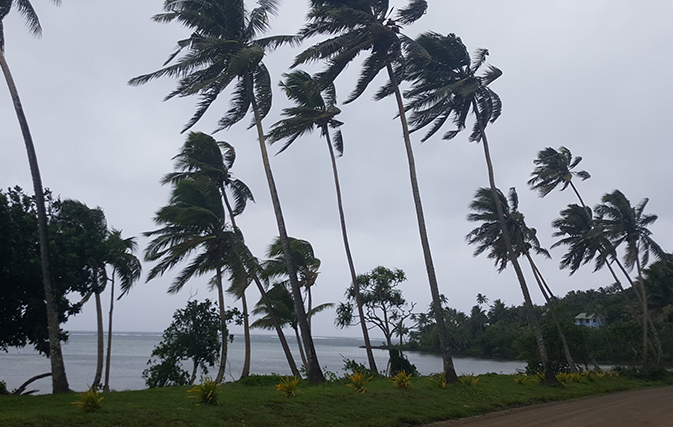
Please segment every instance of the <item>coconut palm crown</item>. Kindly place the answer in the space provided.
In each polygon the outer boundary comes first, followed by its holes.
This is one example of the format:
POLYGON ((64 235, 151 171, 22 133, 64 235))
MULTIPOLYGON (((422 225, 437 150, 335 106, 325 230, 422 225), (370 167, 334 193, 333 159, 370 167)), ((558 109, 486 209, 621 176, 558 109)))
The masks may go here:
POLYGON ((572 181, 573 176, 584 180, 588 179, 592 176, 586 171, 574 171, 583 158, 579 156, 573 158, 572 154, 568 148, 561 146, 558 151, 551 147, 548 147, 538 153, 538 157, 533 161, 536 166, 532 173, 532 177, 528 182, 532 189, 538 191, 540 197, 544 197, 561 184, 561 192, 570 185, 582 204, 585 205, 572 181))

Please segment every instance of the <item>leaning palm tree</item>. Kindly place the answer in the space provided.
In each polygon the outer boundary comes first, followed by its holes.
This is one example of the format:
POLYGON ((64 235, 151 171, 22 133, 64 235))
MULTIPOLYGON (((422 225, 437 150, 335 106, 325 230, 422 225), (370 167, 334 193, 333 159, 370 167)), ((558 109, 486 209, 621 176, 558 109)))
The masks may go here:
POLYGON ((355 88, 344 103, 349 103, 360 97, 379 72, 385 69, 390 81, 377 95, 377 100, 392 94, 396 100, 408 164, 413 197, 422 249, 433 302, 433 311, 438 330, 446 380, 455 383, 457 379, 449 347, 449 340, 441 306, 440 295, 424 217, 413 151, 402 97, 399 85, 404 75, 405 63, 403 52, 403 42, 409 39, 400 35, 401 25, 411 25, 427 12, 427 0, 409 0, 406 8, 399 9, 393 19, 389 0, 311 0, 309 4, 308 22, 300 32, 300 36, 305 39, 315 36, 326 35, 331 37, 307 49, 296 57, 293 67, 303 63, 321 60, 327 61, 327 67, 316 76, 320 86, 326 87, 361 53, 368 53, 368 57, 364 60, 362 72, 355 88))
MULTIPOLYGON (((5 57, 5 42, 3 21, 14 6, 25 19, 30 32, 36 36, 40 36, 42 31, 38 17, 29 0, 0 0, 0 66, 5 77, 21 129, 27 153, 35 195, 39 230, 40 253, 47 317, 49 340, 49 353, 51 364, 52 387, 53 393, 64 393, 70 391, 65 369, 60 342, 60 332, 58 316, 50 273, 49 260, 49 253, 48 222, 43 187, 35 148, 17 88, 5 57)), ((60 0, 52 0, 56 5, 60 4, 60 0)))
MULTIPOLYGON (((262 60, 266 50, 297 41, 296 36, 257 37, 269 30, 269 15, 276 14, 280 0, 258 0, 256 9, 248 11, 243 0, 165 0, 164 13, 153 16, 156 22, 168 22, 177 21, 193 31, 189 38, 178 42, 178 49, 170 56, 166 66, 155 72, 129 80, 130 85, 139 85, 164 76, 179 77, 178 87, 166 97, 199 95, 200 99, 197 110, 183 130, 188 130, 201 118, 222 92, 234 82, 230 108, 220 120, 216 131, 227 129, 239 122, 251 111, 253 115, 253 125, 256 129, 263 164, 286 261, 290 265, 290 251, 285 223, 276 186, 268 157, 262 121, 271 108, 271 78, 262 60)), ((309 365, 309 380, 313 382, 324 382, 324 377, 318 362, 306 315, 301 304, 301 293, 295 272, 289 267, 294 302, 304 343, 308 353, 309 365)))
MULTIPOLYGON (((539 269, 531 256, 531 250, 537 254, 549 258, 550 256, 547 250, 542 247, 537 237, 537 230, 526 225, 524 214, 518 210, 518 196, 515 189, 511 187, 507 200, 498 189, 501 206, 503 207, 507 228, 506 234, 509 234, 513 249, 518 257, 524 256, 528 262, 535 279, 542 294, 550 308, 552 320, 556 327, 567 363, 572 372, 577 372, 577 368, 571 355, 567 341, 556 313, 557 306, 556 298, 544 279, 539 269)), ((480 226, 471 231, 466 237, 469 244, 478 244, 474 254, 476 256, 488 250, 488 257, 494 259, 499 273, 506 268, 508 258, 504 235, 501 228, 491 191, 487 188, 479 188, 470 206, 472 212, 467 216, 468 221, 481 222, 480 226)))
MULTIPOLYGON (((504 213, 504 208, 497 193, 494 170, 487 137, 485 130, 488 124, 494 122, 501 115, 501 98, 488 86, 502 74, 501 70, 489 64, 482 74, 478 74, 484 65, 489 53, 487 49, 478 49, 475 55, 472 59, 460 38, 452 34, 445 36, 432 32, 420 34, 410 52, 407 70, 407 78, 412 81, 412 88, 404 94, 411 100, 406 108, 414 111, 410 119, 414 132, 431 124, 430 129, 422 141, 427 140, 441 129, 448 119, 457 127, 444 134, 443 139, 448 140, 452 139, 465 129, 467 119, 470 113, 475 114, 475 122, 468 140, 482 143, 486 162, 490 187, 501 229, 507 229, 504 213)), ((545 381, 556 382, 551 366, 548 361, 546 349, 526 282, 508 233, 503 233, 503 241, 509 261, 514 269, 521 288, 530 326, 535 336, 541 359, 545 367, 546 377, 545 381)))
POLYGON ((651 231, 647 228, 658 219, 657 215, 643 213, 649 200, 645 198, 634 207, 621 191, 616 190, 611 193, 605 194, 602 198, 602 203, 597 206, 595 210, 611 241, 612 245, 616 248, 622 244, 627 244, 623 259, 627 268, 632 268, 635 264, 638 277, 638 285, 640 290, 643 315, 643 365, 647 367, 649 363, 648 354, 648 335, 647 330, 648 326, 648 299, 643 277, 643 268, 648 264, 650 252, 658 259, 665 253, 651 237, 651 231))
POLYGON ((106 240, 107 263, 112 266, 112 272, 109 277, 110 283, 110 303, 108 323, 108 337, 103 390, 109 391, 110 366, 111 360, 112 332, 112 324, 114 304, 115 278, 119 278, 120 282, 121 293, 120 298, 129 292, 134 283, 140 279, 142 268, 140 261, 134 254, 138 246, 135 237, 123 238, 120 230, 112 229, 109 233, 106 240))
MULTIPOLYGON (((269 135, 269 141, 272 145, 276 141, 286 140, 279 153, 288 148, 297 138, 318 128, 321 134, 325 139, 331 163, 335 188, 343 242, 352 283, 355 287, 357 308, 360 318, 365 318, 361 299, 359 293, 359 285, 348 238, 339 177, 336 160, 335 150, 340 157, 343 153, 343 139, 339 127, 343 124, 334 117, 340 113, 340 109, 336 107, 336 92, 334 84, 330 83, 322 90, 316 81, 305 71, 298 70, 283 75, 286 80, 281 85, 289 99, 295 102, 295 107, 283 109, 282 114, 285 118, 273 125, 269 135), (329 128, 336 129, 332 140, 329 128)), ((378 373, 367 328, 363 321, 362 330, 370 370, 378 373)))
POLYGON ((570 185, 583 207, 585 205, 577 189, 572 181, 573 177, 581 178, 583 181, 588 179, 592 176, 586 171, 574 171, 573 169, 578 166, 582 159, 579 155, 573 158, 572 154, 568 148, 561 146, 558 151, 551 147, 548 147, 538 153, 538 157, 533 162, 537 165, 532 173, 532 177, 528 182, 532 189, 539 192, 540 197, 544 197, 561 184, 561 192, 570 185))
POLYGON ((217 289, 220 315, 221 319, 222 347, 220 366, 216 379, 218 383, 223 381, 227 355, 227 330, 222 277, 225 272, 229 273, 232 282, 247 281, 247 270, 244 263, 246 250, 241 235, 227 226, 225 212, 218 189, 210 180, 200 179, 185 179, 175 184, 169 205, 163 207, 158 211, 154 221, 163 228, 145 233, 151 240, 145 251, 145 260, 150 261, 160 261, 150 270, 147 281, 154 279, 181 262, 189 259, 189 263, 176 277, 167 292, 176 294, 192 277, 215 273, 211 282, 217 289))
MULTIPOLYGON (((190 132, 180 152, 174 158, 174 172, 165 175, 161 184, 176 183, 186 178, 195 179, 202 178, 209 179, 217 185, 233 228, 243 234, 236 222, 236 217, 244 211, 248 201, 254 201, 252 193, 247 185, 235 177, 231 171, 236 158, 236 153, 234 147, 225 141, 217 141, 212 137, 201 132, 190 132)), ((245 292, 250 282, 246 281, 231 287, 228 291, 242 301, 244 330, 245 352, 244 364, 241 376, 243 378, 249 375, 251 355, 251 348, 247 302, 245 292)), ((293 374, 298 375, 298 371, 281 327, 277 326, 276 331, 293 374)), ((264 299, 265 292, 257 271, 250 269, 249 274, 264 299)), ((250 265, 257 265, 253 260, 250 265)))

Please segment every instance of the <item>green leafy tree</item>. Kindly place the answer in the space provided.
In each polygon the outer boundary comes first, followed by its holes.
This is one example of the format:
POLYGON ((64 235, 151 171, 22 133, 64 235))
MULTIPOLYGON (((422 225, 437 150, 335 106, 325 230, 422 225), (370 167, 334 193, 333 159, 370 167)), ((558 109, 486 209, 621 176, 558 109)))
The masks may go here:
MULTIPOLYGON (((452 34, 445 36, 431 32, 422 34, 415 40, 415 47, 410 56, 407 78, 412 81, 412 88, 405 94, 410 100, 407 108, 414 111, 410 119, 414 131, 432 125, 423 140, 423 142, 435 134, 450 118, 456 129, 445 133, 442 139, 451 140, 466 127, 466 121, 471 112, 476 118, 468 141, 482 142, 487 168, 490 188, 495 205, 498 221, 502 230, 507 229, 503 205, 498 195, 493 164, 487 137, 485 130, 488 124, 494 122, 501 114, 502 105, 500 97, 488 86, 502 75, 502 70, 490 65, 480 74, 489 53, 487 49, 478 49, 472 59, 460 38, 452 34)), ((507 256, 517 276, 528 312, 529 323, 538 344, 538 350, 543 361, 547 360, 545 344, 533 306, 527 284, 508 233, 503 233, 503 241, 507 256)), ((546 382, 554 383, 555 379, 549 364, 545 362, 547 366, 546 382)))
POLYGON ((603 196, 602 203, 596 207, 596 211, 615 249, 625 242, 626 248, 624 255, 624 262, 627 268, 632 268, 635 264, 638 277, 638 284, 641 296, 643 319, 643 365, 647 366, 650 361, 648 357, 648 325, 646 320, 648 316, 648 299, 643 276, 643 268, 648 264, 650 252, 657 258, 661 258, 664 252, 651 236, 651 232, 647 227, 658 219, 657 215, 643 213, 649 200, 645 198, 634 207, 621 191, 616 190, 603 196))
MULTIPOLYGON (((46 205, 36 152, 32 137, 15 82, 11 74, 5 55, 5 39, 3 21, 14 6, 24 18, 31 33, 40 37, 42 30, 38 17, 29 0, 0 0, 0 64, 9 90, 21 129, 27 153, 35 195, 38 218, 41 266, 47 315, 50 349, 49 351, 52 370, 52 381, 53 393, 64 393, 69 391, 69 386, 65 370, 60 343, 60 333, 57 304, 52 281, 50 276, 48 222, 46 205)), ((56 5, 60 4, 60 0, 52 0, 56 5)))
POLYGON ((384 335, 388 350, 393 348, 392 338, 396 333, 400 332, 406 318, 410 317, 415 305, 414 303, 409 304, 403 296, 399 286, 402 282, 406 281, 406 274, 400 269, 389 269, 380 265, 367 273, 359 275, 357 279, 365 314, 361 317, 353 312, 353 303, 356 298, 354 285, 350 286, 345 293, 347 301, 340 303, 337 307, 337 317, 334 323, 341 328, 358 324, 372 325, 380 330, 384 335))
MULTIPOLYGON (((269 143, 286 140, 279 153, 285 150, 297 139, 307 133, 311 133, 316 127, 325 139, 331 163, 336 193, 343 242, 352 282, 356 288, 356 303, 360 317, 364 315, 358 289, 357 276, 348 238, 340 183, 335 154, 335 150, 340 157, 343 153, 343 140, 340 127, 343 123, 334 118, 340 113, 340 109, 336 107, 336 92, 334 84, 330 82, 322 91, 317 81, 304 71, 297 70, 283 76, 287 79, 280 84, 289 99, 295 103, 294 107, 283 109, 282 114, 285 118, 273 125, 269 135, 269 143), (330 128, 335 129, 334 136, 330 136, 330 128)), ((362 324, 362 332, 371 372, 378 372, 372 350, 367 328, 362 324)))
MULTIPOLYGON (((184 309, 177 309, 173 316, 173 320, 169 326, 163 333, 161 342, 153 350, 147 365, 151 365, 143 373, 147 386, 151 388, 175 385, 193 384, 200 368, 203 375, 208 375, 208 367, 213 367, 217 362, 220 351, 220 339, 221 327, 220 316, 210 300, 206 299, 204 302, 190 301, 184 309), (191 374, 184 370, 181 362, 191 361, 191 374)), ((224 339, 228 338, 223 334, 224 339)))
MULTIPOLYGON (((223 273, 228 273, 232 282, 247 281, 247 269, 245 264, 249 253, 239 233, 228 228, 224 208, 219 191, 212 181, 204 179, 185 179, 175 183, 170 204, 163 207, 157 212, 154 222, 163 227, 144 234, 152 239, 145 250, 145 260, 150 261, 160 261, 150 270, 147 280, 152 280, 184 261, 189 260, 188 264, 176 277, 168 290, 169 294, 178 292, 192 277, 215 273, 211 283, 217 290, 221 321, 221 331, 227 336, 226 315, 224 302, 223 273)), ((223 338, 220 366, 216 379, 218 383, 223 380, 227 354, 227 340, 223 338)))
POLYGON ((562 146, 557 150, 549 146, 538 153, 538 157, 533 161, 536 166, 532 173, 532 177, 528 182, 532 190, 537 190, 541 198, 544 197, 560 185, 562 186, 561 191, 565 190, 570 185, 583 207, 586 206, 572 180, 576 176, 584 181, 592 177, 587 171, 574 171, 583 158, 579 156, 573 158, 572 154, 568 148, 562 146))
POLYGON ((295 58, 293 67, 303 63, 322 60, 327 61, 327 67, 317 75, 320 85, 325 86, 331 82, 361 53, 367 54, 356 86, 345 102, 349 103, 360 97, 379 72, 385 69, 390 80, 376 95, 376 100, 394 94, 398 109, 409 170, 412 193, 425 265, 432 297, 435 316, 442 346, 443 367, 447 382, 457 382, 457 377, 449 349, 448 338, 441 311, 440 293, 425 223, 413 151, 402 96, 399 85, 405 74, 406 61, 403 52, 403 42, 408 39, 400 34, 401 26, 413 24, 425 14, 427 9, 427 0, 410 0, 406 7, 398 9, 393 18, 393 10, 387 0, 312 0, 309 4, 308 22, 299 33, 304 40, 316 36, 330 37, 305 50, 295 58))
POLYGON ((269 15, 276 15, 279 0, 259 0, 255 9, 247 11, 244 0, 165 0, 163 13, 154 16, 156 22, 168 22, 177 21, 193 31, 190 37, 178 43, 178 50, 170 56, 166 67, 155 72, 129 80, 131 85, 139 85, 163 76, 179 77, 178 87, 166 97, 198 95, 200 99, 197 110, 183 130, 189 129, 196 123, 224 90, 234 82, 230 108, 220 120, 218 130, 227 129, 239 122, 251 111, 253 115, 253 125, 256 129, 263 164, 285 258, 288 268, 294 303, 298 314, 302 337, 309 359, 309 380, 313 382, 324 382, 324 377, 320 368, 301 299, 301 290, 290 261, 290 250, 285 223, 276 186, 268 157, 262 121, 270 110, 272 98, 271 79, 267 69, 262 60, 266 51, 287 43, 296 43, 296 36, 275 36, 262 38, 258 37, 269 30, 269 15))

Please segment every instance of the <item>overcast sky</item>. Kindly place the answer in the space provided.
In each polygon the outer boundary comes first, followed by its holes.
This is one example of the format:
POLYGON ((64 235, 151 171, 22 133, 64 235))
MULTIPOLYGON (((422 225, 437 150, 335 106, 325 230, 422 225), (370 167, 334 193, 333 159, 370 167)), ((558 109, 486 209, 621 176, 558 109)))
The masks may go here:
MULTIPOLYGON (((647 212, 660 215, 651 229, 657 242, 667 251, 673 250, 673 201, 671 195, 673 147, 670 136, 673 90, 673 1, 576 0, 559 1, 429 0, 429 13, 404 32, 413 37, 425 31, 458 34, 469 49, 489 48, 489 61, 505 73, 491 87, 503 98, 503 116, 487 128, 499 188, 516 187, 528 225, 537 228, 543 247, 553 245, 551 222, 568 203, 577 203, 570 190, 540 198, 526 187, 538 150, 564 145, 584 159, 579 167, 590 172, 593 178, 577 184, 587 204, 595 205, 605 193, 618 188, 635 204, 648 196, 647 212)), ((176 84, 169 77, 138 88, 126 85, 130 78, 159 69, 187 30, 176 24, 156 24, 149 18, 162 10, 163 0, 114 0, 67 0, 58 8, 46 1, 34 0, 45 33, 41 39, 31 37, 15 9, 5 20, 6 52, 33 133, 44 184, 60 196, 103 208, 110 226, 123 230, 126 237, 154 229, 153 214, 168 201, 169 188, 159 185, 160 178, 172 170, 172 159, 186 138, 180 131, 194 111, 196 98, 161 100, 176 84)), ((424 311, 431 300, 413 206, 401 132, 393 99, 376 103, 370 98, 385 78, 381 76, 358 101, 341 107, 346 154, 338 160, 349 233, 357 271, 361 274, 379 265, 404 269, 409 280, 402 285, 405 297, 424 311)), ((429 236, 440 287, 453 307, 469 312, 477 293, 518 305, 523 300, 512 268, 499 274, 485 255, 474 259, 463 237, 476 225, 465 221, 469 204, 477 188, 488 184, 482 146, 467 141, 467 130, 451 141, 441 141, 441 133, 420 145, 420 133, 412 136, 429 236)), ((315 134, 303 138, 272 161, 289 235, 311 241, 322 265, 314 302, 340 302, 350 279, 342 245, 328 155, 324 142, 315 134)), ((235 145, 238 156, 233 172, 250 186, 256 199, 238 219, 252 253, 261 258, 277 232, 254 131, 246 131, 250 116, 230 130, 214 135, 235 145)), ((145 283, 145 277, 116 307, 116 331, 162 331, 190 296, 217 298, 197 279, 177 295, 165 294, 173 274, 145 283)), ((1 153, 0 158, 0 187, 21 186, 33 193, 24 145, 8 92, 3 88, 0 92, 1 153)), ((590 265, 571 277, 557 268, 564 249, 554 249, 551 260, 539 260, 539 266, 556 294, 609 285, 612 280, 607 270, 592 274, 590 265)), ((267 131, 288 104, 276 85, 299 49, 285 48, 267 55, 265 60, 274 80, 274 107, 263 123, 267 131)), ((302 26, 307 1, 284 0, 279 16, 272 19, 273 34, 293 34, 302 26)), ((324 336, 359 335, 359 327, 342 331, 333 327, 333 310, 316 316, 313 333, 324 336)), ((229 103, 225 92, 193 130, 211 133, 229 103)), ((69 330, 95 330, 93 303, 65 325, 69 330)), ((351 91, 361 67, 354 62, 336 82, 341 100, 351 91)), ((535 302, 543 302, 526 270, 535 302)), ((249 300, 258 301, 256 290, 249 289, 249 300)), ((147 240, 139 237, 141 252, 147 240)), ((390 1, 401 7, 407 1, 390 1)))

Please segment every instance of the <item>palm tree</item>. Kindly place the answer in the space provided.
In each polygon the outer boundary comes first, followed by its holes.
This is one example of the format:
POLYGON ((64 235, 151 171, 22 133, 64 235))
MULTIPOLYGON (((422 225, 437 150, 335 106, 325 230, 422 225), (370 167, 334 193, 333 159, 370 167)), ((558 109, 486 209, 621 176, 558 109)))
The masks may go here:
POLYGON ((551 308, 550 312, 560 338, 567 363, 572 372, 578 371, 571 355, 567 342, 556 313, 556 298, 542 276, 530 253, 531 249, 539 255, 549 257, 548 251, 540 246, 536 230, 527 226, 524 216, 518 209, 518 196, 514 188, 510 189, 508 200, 506 200, 503 194, 498 190, 501 206, 503 207, 507 226, 507 232, 503 233, 498 219, 497 210, 489 188, 480 188, 470 206, 473 212, 467 216, 468 221, 482 222, 481 226, 471 231, 466 237, 469 244, 479 244, 474 254, 476 256, 489 249, 488 257, 494 259, 499 272, 506 267, 508 260, 504 234, 508 234, 513 249, 518 257, 524 256, 527 260, 542 294, 551 308))
POLYGON ((544 197, 560 185, 562 185, 561 191, 565 190, 569 185, 573 190, 584 208, 585 205, 577 189, 572 181, 572 177, 579 177, 584 181, 592 176, 586 171, 576 171, 572 170, 581 162, 582 158, 578 156, 573 159, 572 154, 568 148, 561 146, 558 151, 551 147, 548 147, 538 153, 538 157, 533 162, 537 165, 532 173, 532 177, 528 182, 532 189, 539 192, 540 197, 544 197))
MULTIPOLYGON (((354 285, 357 298, 356 302, 360 319, 364 316, 354 264, 349 244, 337 165, 334 150, 340 157, 343 153, 343 142, 342 135, 339 129, 342 123, 334 118, 340 113, 340 109, 336 107, 336 91, 333 83, 328 84, 322 91, 317 83, 308 73, 298 70, 283 75, 286 79, 281 85, 289 99, 293 100, 297 106, 284 109, 282 114, 286 118, 274 124, 269 134, 269 142, 272 143, 285 139, 286 141, 279 153, 289 147, 297 138, 318 128, 325 139, 331 162, 344 247, 351 277, 351 281, 354 285), (336 129, 333 142, 329 132, 330 128, 336 129)), ((370 369, 374 372, 378 372, 372 350, 367 327, 362 323, 362 331, 370 369)))
POLYGON ((595 210, 605 228, 606 232, 615 248, 623 243, 627 244, 623 259, 627 268, 631 269, 635 265, 637 269, 638 279, 638 285, 640 289, 643 317, 643 365, 647 366, 649 362, 648 357, 648 336, 647 332, 648 306, 648 299, 646 290, 644 285, 643 268, 648 264, 650 252, 659 260, 665 253, 651 237, 651 232, 647 227, 658 219, 657 215, 643 213, 649 200, 645 198, 634 207, 621 191, 615 190, 611 193, 605 194, 602 198, 602 203, 597 206, 595 210))
MULTIPOLYGON (((5 77, 21 129, 27 153, 35 195, 39 230, 41 264, 47 314, 47 319, 49 339, 49 353, 51 364, 53 393, 64 393, 69 391, 69 386, 65 370, 60 342, 60 331, 55 299, 50 275, 48 225, 44 193, 36 152, 28 124, 18 92, 17 88, 5 57, 5 43, 3 21, 14 5, 25 20, 30 32, 34 35, 40 37, 42 30, 38 17, 29 0, 0 0, 0 66, 5 77)), ((52 0, 56 5, 60 4, 60 0, 52 0)))
POLYGON ((216 379, 218 383, 223 380, 227 354, 227 331, 222 276, 224 272, 228 272, 232 282, 247 281, 247 273, 245 253, 247 252, 240 234, 227 226, 224 207, 221 200, 219 191, 212 181, 203 179, 184 179, 175 184, 170 204, 161 208, 157 213, 154 220, 162 228, 144 234, 153 238, 145 250, 145 260, 160 262, 150 270, 147 281, 154 279, 184 260, 190 259, 190 263, 180 272, 168 289, 168 293, 177 293, 193 277, 214 272, 213 285, 217 288, 223 338, 220 367, 216 379))
POLYGON ((140 279, 142 268, 140 261, 133 253, 137 250, 137 242, 135 237, 123 238, 120 230, 112 229, 109 233, 106 240, 107 252, 107 263, 112 266, 112 273, 109 278, 110 282, 110 304, 108 324, 108 338, 105 370, 104 391, 109 391, 109 383, 111 356, 112 336, 112 323, 114 304, 114 298, 115 278, 120 278, 120 287, 122 292, 118 299, 122 297, 129 292, 134 283, 140 279))
MULTIPOLYGON (((201 132, 190 132, 180 152, 174 158, 174 172, 168 174, 163 178, 162 183, 176 183, 187 178, 195 179, 200 178, 206 178, 216 183, 227 211, 233 229, 242 233, 236 222, 236 217, 242 213, 246 206, 248 201, 254 201, 252 193, 247 185, 235 177, 231 171, 236 158, 235 148, 225 141, 217 141, 212 137, 201 132)), ((249 323, 245 291, 249 285, 249 281, 238 283, 242 286, 229 288, 232 294, 242 301, 244 330, 245 352, 244 364, 241 379, 249 375, 251 354, 249 323)), ((277 326, 276 331, 293 374, 298 376, 298 372, 281 327, 277 326)), ((250 270, 249 275, 256 285, 264 300, 265 291, 256 271, 250 270)))
POLYGON ((307 49, 296 57, 293 67, 303 63, 320 60, 327 60, 327 68, 316 76, 320 86, 325 87, 337 77, 352 60, 361 53, 369 52, 369 56, 364 60, 362 72, 355 88, 344 103, 350 103, 362 95, 371 82, 384 68, 387 72, 390 81, 377 95, 377 99, 394 94, 397 104, 407 158, 413 197, 426 269, 433 302, 433 310, 439 334, 446 382, 457 382, 457 377, 450 352, 447 331, 442 312, 439 290, 424 217, 413 151, 402 97, 399 86, 404 74, 405 59, 402 50, 403 41, 408 39, 400 35, 401 25, 410 25, 422 17, 427 11, 427 0, 409 0, 407 7, 398 9, 395 19, 391 18, 392 10, 387 0, 311 0, 307 23, 299 35, 304 39, 320 35, 333 36, 307 49))
MULTIPOLYGON (((277 12, 279 0, 258 0, 256 9, 248 11, 243 0, 165 0, 164 13, 153 16, 156 22, 178 21, 194 32, 189 38, 178 42, 178 49, 169 58, 166 64, 175 62, 155 72, 129 80, 130 85, 139 85, 163 76, 179 77, 178 87, 165 98, 199 94, 200 100, 197 110, 183 130, 188 130, 198 121, 217 98, 232 82, 236 81, 229 109, 220 120, 217 131, 229 128, 243 119, 251 109, 253 115, 263 164, 286 262, 290 265, 290 250, 284 218, 266 147, 262 121, 271 108, 271 78, 262 60, 266 50, 297 41, 296 36, 257 37, 269 30, 269 15, 277 12), (188 50, 185 54, 178 57, 183 50, 188 50)), ((306 315, 303 311, 299 286, 294 270, 289 266, 290 279, 295 307, 297 311, 304 344, 308 353, 309 365, 309 380, 313 382, 324 382, 324 377, 318 362, 306 315)))
MULTIPOLYGON (((306 355, 300 338, 298 324, 291 293, 287 288, 287 281, 274 283, 266 294, 268 301, 260 300, 251 313, 261 316, 252 323, 251 328, 270 329, 275 327, 274 322, 278 323, 282 326, 290 326, 294 331, 300 356, 305 367, 307 366, 306 355)), ((332 307, 333 303, 325 303, 317 306, 307 311, 310 318, 316 314, 332 307)))
MULTIPOLYGON (((423 142, 433 135, 450 119, 457 128, 444 133, 443 139, 450 140, 466 127, 466 120, 470 113, 474 114, 476 119, 468 141, 482 142, 488 173, 490 188, 501 230, 507 229, 502 202, 498 195, 493 165, 485 129, 488 123, 492 123, 500 116, 502 104, 498 95, 488 85, 502 75, 502 71, 490 64, 482 75, 477 74, 484 64, 489 53, 487 49, 478 49, 472 60, 466 48, 459 38, 452 34, 445 36, 432 32, 419 35, 410 56, 407 78, 412 81, 413 87, 405 94, 410 100, 407 108, 414 111, 410 119, 414 131, 431 124, 431 128, 423 139, 423 142)), ((503 233, 503 243, 520 285, 522 292, 530 326, 535 336, 541 359, 545 365, 546 381, 551 382, 556 381, 549 363, 544 342, 526 282, 508 233, 503 233)))

